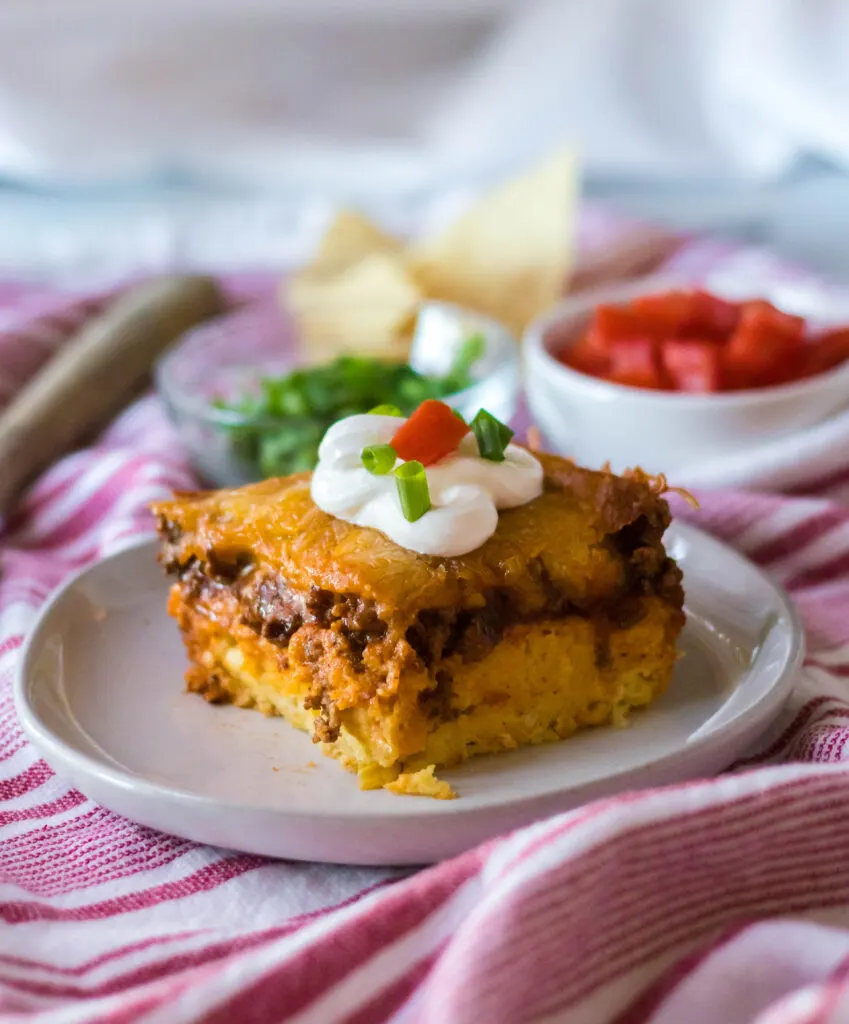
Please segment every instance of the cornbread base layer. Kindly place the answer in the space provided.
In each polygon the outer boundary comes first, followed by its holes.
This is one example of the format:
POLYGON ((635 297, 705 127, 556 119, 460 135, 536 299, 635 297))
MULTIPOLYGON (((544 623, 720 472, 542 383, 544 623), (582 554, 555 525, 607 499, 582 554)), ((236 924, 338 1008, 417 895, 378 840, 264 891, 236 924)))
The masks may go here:
POLYGON ((181 625, 192 666, 187 674, 188 687, 212 702, 231 702, 285 718, 291 725, 325 738, 320 747, 358 775, 362 789, 385 787, 395 792, 449 798, 455 793, 432 769, 456 765, 472 756, 565 739, 581 727, 626 723, 629 710, 649 704, 666 689, 676 660, 674 640, 680 627, 681 612, 657 596, 644 597, 632 611, 637 621, 631 626, 612 627, 607 622, 576 616, 508 628, 497 646, 482 659, 468 663, 458 656, 444 660, 440 678, 451 681, 443 695, 433 688, 432 676, 412 669, 402 674, 393 696, 334 712, 330 729, 320 707, 315 706, 314 645, 291 643, 285 653, 244 625, 223 626, 216 619, 233 620, 230 616, 184 603, 178 586, 174 588, 170 609, 181 625))

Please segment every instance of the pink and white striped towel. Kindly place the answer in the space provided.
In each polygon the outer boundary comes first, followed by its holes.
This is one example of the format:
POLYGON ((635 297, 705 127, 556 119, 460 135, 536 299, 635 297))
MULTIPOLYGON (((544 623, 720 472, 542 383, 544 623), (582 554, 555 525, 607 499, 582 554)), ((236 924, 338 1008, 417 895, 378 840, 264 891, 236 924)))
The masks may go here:
MULTIPOLYGON (((148 396, 126 411, 93 447, 65 458, 39 480, 0 539, 0 1020, 166 1022, 487 1024, 567 1020, 576 1024, 823 1024, 849 1020, 849 773, 843 763, 849 739, 849 507, 849 466, 808 488, 806 495, 702 494, 701 512, 678 511, 742 550, 792 591, 808 628, 809 656, 790 706, 748 759, 721 778, 604 800, 493 841, 452 861, 416 872, 271 862, 155 833, 114 816, 70 789, 31 753, 16 724, 9 679, 23 636, 48 593, 66 574, 151 526, 144 508, 150 500, 192 482, 156 400, 148 396)), ((0 386, 7 395, 98 303, 9 288, 0 289, 0 386)), ((733 256, 725 246, 691 241, 674 259, 698 279, 733 256)))

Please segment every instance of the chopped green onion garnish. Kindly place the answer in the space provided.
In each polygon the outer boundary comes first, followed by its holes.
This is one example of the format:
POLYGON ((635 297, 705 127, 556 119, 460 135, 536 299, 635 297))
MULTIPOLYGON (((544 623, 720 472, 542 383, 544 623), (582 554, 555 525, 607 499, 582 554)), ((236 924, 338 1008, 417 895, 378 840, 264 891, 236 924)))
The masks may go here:
POLYGON ((496 462, 504 461, 504 452, 514 434, 512 430, 485 410, 481 408, 472 421, 470 425, 476 437, 481 457, 496 462))
POLYGON ((397 417, 402 417, 403 415, 401 411, 397 406, 389 404, 381 404, 369 410, 369 415, 383 415, 397 417))
POLYGON ((363 465, 368 472, 374 475, 386 475, 392 470, 397 459, 397 455, 394 449, 388 444, 380 444, 364 447, 361 453, 361 458, 363 465))
POLYGON ((412 460, 404 463, 395 470, 396 486, 402 513, 407 521, 414 522, 423 516, 431 507, 428 483, 424 466, 418 461, 412 460))

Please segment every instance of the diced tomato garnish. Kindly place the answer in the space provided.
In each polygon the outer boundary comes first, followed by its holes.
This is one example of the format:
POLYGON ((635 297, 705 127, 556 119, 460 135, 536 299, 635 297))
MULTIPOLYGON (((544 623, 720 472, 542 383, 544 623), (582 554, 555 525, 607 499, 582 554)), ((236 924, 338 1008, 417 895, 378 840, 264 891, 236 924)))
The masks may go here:
POLYGON ((577 344, 562 351, 559 357, 561 362, 574 369, 591 376, 604 376, 609 372, 610 360, 607 354, 591 347, 582 340, 577 344))
POLYGON ((681 290, 667 293, 642 296, 635 298, 631 303, 630 308, 659 335, 674 336, 683 325, 690 319, 692 312, 692 294, 681 290))
POLYGON ((809 352, 807 370, 807 375, 813 375, 834 368, 849 359, 849 328, 839 328, 823 332, 808 346, 809 352))
POLYGON ((610 346, 610 368, 608 372, 608 379, 630 386, 657 389, 664 387, 657 355, 657 344, 654 339, 646 337, 615 341, 610 346))
POLYGON ((612 345, 617 342, 629 342, 653 337, 654 333, 651 327, 637 314, 625 307, 607 306, 603 305, 596 308, 583 340, 587 348, 599 352, 609 352, 612 345))
POLYGON ((668 340, 662 347, 662 359, 664 368, 675 390, 694 393, 712 393, 720 390, 722 382, 721 367, 722 355, 721 348, 714 341, 688 338, 668 340))
POLYGON ((736 303, 695 288, 641 296, 622 306, 600 305, 594 312, 585 333, 576 343, 572 334, 562 338, 559 357, 565 365, 594 376, 635 387, 705 393, 778 385, 797 381, 849 361, 849 326, 828 331, 813 340, 806 339, 804 318, 781 311, 765 299, 736 303))
POLYGON ((763 376, 762 383, 766 386, 772 386, 794 382, 812 375, 814 371, 811 365, 813 346, 807 344, 803 344, 785 351, 775 361, 770 371, 763 376))
POLYGON ((704 340, 725 341, 735 327, 739 318, 740 307, 736 304, 700 290, 690 291, 675 291, 664 294, 643 296, 632 300, 631 308, 665 337, 697 337, 704 340))
POLYGON ((775 381, 776 373, 790 353, 803 343, 804 319, 779 311, 766 301, 757 300, 743 304, 738 325, 725 348, 724 362, 729 382, 732 387, 747 387, 768 385, 775 381))
POLYGON ((713 340, 726 341, 738 324, 741 313, 740 305, 702 291, 695 291, 692 296, 692 311, 687 326, 694 333, 704 338, 709 337, 713 340))
POLYGON ((803 318, 781 311, 765 300, 753 300, 743 304, 740 312, 739 327, 759 331, 774 338, 773 347, 787 347, 801 343, 804 336, 805 323, 803 318))
POLYGON ((463 437, 469 432, 470 428, 447 404, 437 400, 425 400, 399 428, 392 438, 391 445, 402 460, 417 460, 425 466, 432 465, 456 450, 463 437))
POLYGON ((729 343, 722 352, 724 377, 730 389, 739 389, 762 385, 769 374, 776 354, 766 349, 757 331, 738 329, 732 338, 733 344, 729 343))

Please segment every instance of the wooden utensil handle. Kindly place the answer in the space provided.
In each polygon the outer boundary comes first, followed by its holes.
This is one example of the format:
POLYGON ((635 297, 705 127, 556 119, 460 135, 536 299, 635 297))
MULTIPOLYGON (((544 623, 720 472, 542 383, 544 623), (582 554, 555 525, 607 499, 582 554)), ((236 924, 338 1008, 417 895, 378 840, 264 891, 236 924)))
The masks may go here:
POLYGON ((160 352, 191 326, 224 311, 224 299, 214 279, 204 276, 180 276, 153 280, 123 293, 100 315, 83 327, 20 392, 0 416, 0 515, 6 513, 30 480, 112 418, 140 390, 160 352))

